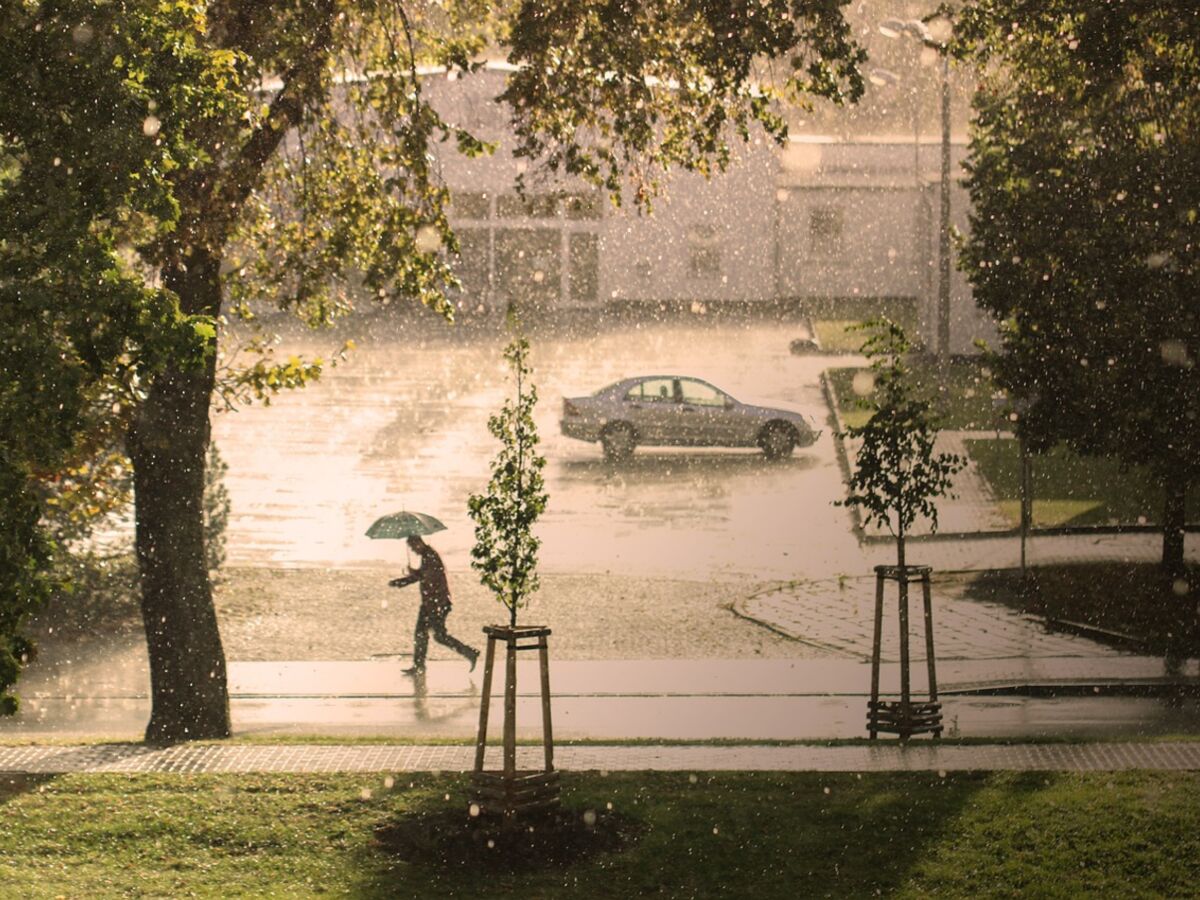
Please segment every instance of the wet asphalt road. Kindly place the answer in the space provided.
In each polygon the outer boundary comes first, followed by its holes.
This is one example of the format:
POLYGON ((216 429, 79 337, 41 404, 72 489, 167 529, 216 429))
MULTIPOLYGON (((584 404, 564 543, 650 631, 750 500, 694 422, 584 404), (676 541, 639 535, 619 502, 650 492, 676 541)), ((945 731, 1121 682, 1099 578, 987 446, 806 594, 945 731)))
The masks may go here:
MULTIPOLYGON (((816 577, 863 567, 847 511, 832 504, 840 495, 840 476, 818 376, 830 357, 791 355, 788 343, 807 332, 800 321, 715 323, 693 317, 646 325, 583 322, 576 329, 532 336, 534 376, 541 398, 535 417, 542 437, 550 504, 539 526, 544 571, 628 574, 703 579, 816 577), (613 466, 605 462, 598 446, 562 437, 558 423, 563 397, 586 394, 626 376, 655 373, 700 375, 742 400, 795 405, 824 430, 816 445, 775 463, 753 450, 664 450, 640 447, 631 461, 613 466)), ((229 564, 299 567, 394 566, 406 556, 402 543, 365 539, 364 532, 376 516, 401 509, 432 513, 449 527, 435 542, 451 568, 466 568, 473 539, 466 498, 484 487, 497 444, 486 431, 486 418, 500 407, 511 384, 500 352, 507 337, 496 328, 448 327, 430 319, 393 320, 375 314, 334 333, 310 333, 291 327, 278 354, 324 355, 352 336, 358 347, 315 385, 278 396, 270 407, 254 406, 214 415, 214 437, 230 469, 226 481, 233 507, 228 533, 229 564)))

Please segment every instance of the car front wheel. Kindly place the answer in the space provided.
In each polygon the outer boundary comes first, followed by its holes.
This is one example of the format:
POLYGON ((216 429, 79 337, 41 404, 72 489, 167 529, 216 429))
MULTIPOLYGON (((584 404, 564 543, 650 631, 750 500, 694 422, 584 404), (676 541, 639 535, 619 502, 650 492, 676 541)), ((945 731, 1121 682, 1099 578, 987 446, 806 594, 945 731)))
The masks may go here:
POLYGON ((610 461, 620 461, 629 458, 632 454, 636 445, 636 438, 632 427, 626 423, 615 423, 606 427, 601 436, 601 442, 605 458, 610 461))
POLYGON ((769 459, 780 459, 790 456, 794 449, 796 442, 796 436, 794 430, 788 425, 781 423, 772 423, 766 427, 760 437, 759 442, 765 456, 769 459))

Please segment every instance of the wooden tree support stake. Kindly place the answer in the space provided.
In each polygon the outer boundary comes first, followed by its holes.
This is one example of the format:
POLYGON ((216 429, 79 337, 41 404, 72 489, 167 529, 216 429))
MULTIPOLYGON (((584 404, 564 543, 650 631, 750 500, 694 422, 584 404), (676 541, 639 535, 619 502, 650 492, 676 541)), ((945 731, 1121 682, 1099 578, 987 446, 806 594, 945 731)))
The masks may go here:
POLYGON ((897 734, 902 741, 915 734, 930 733, 936 738, 941 736, 943 729, 941 705, 938 699, 931 599, 931 568, 927 566, 882 566, 876 566, 876 595, 872 657, 871 690, 867 720, 870 739, 875 740, 880 732, 897 734), (900 697, 896 700, 880 700, 880 678, 884 585, 889 580, 898 582, 899 604, 900 697), (928 700, 914 702, 911 695, 909 636, 908 585, 920 581, 923 592, 923 607, 928 680, 928 700))
POLYGON ((554 767, 549 674, 548 639, 551 629, 540 626, 497 626, 483 628, 488 638, 485 657, 480 716, 473 777, 473 799, 481 814, 510 821, 522 814, 557 807, 560 795, 559 776, 554 767), (538 650, 540 673, 544 770, 518 771, 516 755, 517 652, 538 650), (505 668, 503 738, 503 767, 499 772, 484 770, 493 675, 498 641, 504 644, 505 668))

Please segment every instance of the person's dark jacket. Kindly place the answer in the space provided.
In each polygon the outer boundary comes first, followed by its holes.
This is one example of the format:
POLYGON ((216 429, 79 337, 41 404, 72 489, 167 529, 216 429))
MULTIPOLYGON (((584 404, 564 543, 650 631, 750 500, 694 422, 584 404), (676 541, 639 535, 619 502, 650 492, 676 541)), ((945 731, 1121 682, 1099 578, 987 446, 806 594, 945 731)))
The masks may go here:
POLYGON ((420 586, 422 609, 431 613, 440 614, 448 613, 452 606, 444 565, 439 555, 433 548, 426 546, 421 553, 421 564, 419 569, 410 569, 410 575, 394 579, 389 583, 396 588, 419 582, 420 586))

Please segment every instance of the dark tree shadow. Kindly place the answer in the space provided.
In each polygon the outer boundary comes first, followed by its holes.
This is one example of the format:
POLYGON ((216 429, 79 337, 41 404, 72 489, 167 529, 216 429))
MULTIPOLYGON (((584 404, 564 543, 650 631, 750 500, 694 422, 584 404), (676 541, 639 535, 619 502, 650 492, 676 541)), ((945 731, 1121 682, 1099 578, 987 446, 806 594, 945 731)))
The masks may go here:
POLYGON ((530 873, 548 869, 562 869, 602 853, 620 852, 635 843, 643 827, 636 819, 611 812, 564 808, 527 816, 515 823, 505 824, 496 818, 474 817, 460 807, 411 813, 398 816, 376 827, 375 838, 381 851, 409 864, 440 869, 469 870, 479 874, 502 873, 530 873))
MULTIPOLYGON (((637 772, 606 776, 601 791, 571 792, 563 818, 535 823, 533 833, 516 832, 505 844, 496 831, 471 823, 462 795, 440 809, 431 803, 381 822, 375 832, 375 847, 355 865, 364 878, 354 889, 359 896, 406 896, 417 890, 430 897, 533 896, 616 898, 648 895, 697 898, 787 898, 824 896, 857 897, 891 894, 919 875, 921 866, 955 835, 957 819, 994 776, 976 773, 891 773, 864 778, 854 773, 743 773, 637 772), (582 816, 588 809, 597 811, 586 823, 582 816)), ((1043 787, 1048 777, 1041 773, 1007 786, 1014 804, 1043 787)))
POLYGON ((24 794, 33 792, 43 785, 53 781, 59 776, 47 774, 6 773, 0 772, 0 806, 4 805, 18 797, 24 794))

